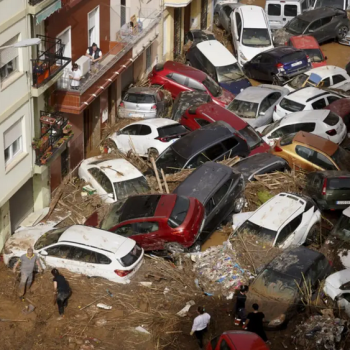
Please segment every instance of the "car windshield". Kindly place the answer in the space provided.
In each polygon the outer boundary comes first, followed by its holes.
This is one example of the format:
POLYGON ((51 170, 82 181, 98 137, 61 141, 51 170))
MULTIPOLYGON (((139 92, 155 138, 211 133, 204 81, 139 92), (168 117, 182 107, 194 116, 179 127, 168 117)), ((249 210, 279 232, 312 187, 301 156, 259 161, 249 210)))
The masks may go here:
POLYGON ((303 33, 309 24, 309 22, 302 20, 297 17, 296 17, 287 23, 287 24, 284 28, 289 32, 293 34, 303 34, 303 33))
POLYGON ((312 63, 317 63, 323 62, 324 59, 320 49, 304 49, 304 50, 309 57, 312 63))
POLYGON ((342 0, 316 0, 314 7, 315 9, 318 8, 330 7, 339 9, 343 9, 344 5, 344 1, 342 0))
POLYGON ((285 302, 292 302, 297 296, 298 292, 298 288, 294 278, 292 278, 279 272, 269 269, 265 269, 255 280, 251 286, 251 290, 255 291, 260 295, 270 298, 284 301, 285 302))
POLYGON ((264 241, 269 241, 267 242, 273 243, 275 239, 277 232, 263 227, 256 224, 248 220, 247 220, 238 228, 238 232, 242 235, 247 235, 247 234, 257 236, 264 241))
POLYGON ((184 221, 186 217, 190 204, 190 200, 187 198, 182 196, 178 196, 176 200, 175 205, 170 216, 168 221, 168 225, 173 228, 175 228, 181 225, 184 221))
POLYGON ((261 144, 262 140, 258 133, 249 125, 243 129, 239 130, 239 132, 246 140, 251 150, 255 149, 257 147, 261 144))
POLYGON ((350 171, 350 152, 348 151, 347 151, 341 147, 338 147, 337 151, 331 156, 331 157, 336 164, 340 169, 341 170, 350 171))
POLYGON ((135 244, 135 245, 131 251, 126 255, 120 259, 120 261, 123 267, 128 267, 134 264, 139 258, 141 256, 142 250, 139 246, 135 244))
POLYGON ((140 176, 140 177, 125 181, 117 182, 113 183, 117 197, 118 200, 127 198, 129 196, 148 193, 150 192, 150 188, 146 180, 143 176, 140 176))
POLYGON ((258 103, 239 100, 238 99, 234 99, 229 105, 227 109, 243 118, 255 118, 257 114, 257 112, 259 105, 258 103))
POLYGON ((301 74, 299 75, 298 75, 289 81, 288 84, 290 86, 294 89, 301 89, 299 88, 303 87, 304 83, 308 80, 309 76, 305 74, 301 74))
POLYGON ((219 84, 220 83, 242 79, 244 75, 241 69, 237 63, 231 65, 218 67, 216 68, 218 80, 219 84))
POLYGON ((244 28, 243 31, 242 40, 242 44, 246 46, 253 47, 264 47, 269 46, 271 45, 271 41, 270 36, 268 29, 244 28))
POLYGON ((188 160, 182 157, 178 154, 178 153, 174 151, 172 147, 170 147, 164 151, 157 159, 156 164, 158 169, 162 169, 167 173, 174 173, 181 170, 185 165, 187 161, 188 160))
POLYGON ((338 221, 332 231, 332 234, 336 235, 336 236, 345 241, 350 241, 350 217, 347 216, 343 214, 338 221))
POLYGON ((279 127, 279 126, 283 119, 281 119, 267 126, 261 133, 262 136, 265 136, 272 131, 278 127, 279 127))
POLYGON ((221 88, 213 79, 208 76, 207 76, 202 83, 214 97, 217 97, 221 95, 222 94, 222 90, 221 88))
POLYGON ((295 112, 302 111, 305 107, 306 106, 302 104, 286 98, 283 98, 280 103, 280 107, 286 110, 291 112, 295 112))
POLYGON ((38 250, 53 244, 57 243, 62 234, 65 232, 68 227, 64 227, 66 228, 54 229, 49 231, 42 235, 35 244, 34 247, 35 250, 38 250))
POLYGON ((169 137, 178 135, 182 135, 188 132, 188 131, 183 125, 179 124, 174 124, 162 127, 161 127, 157 129, 158 131, 159 137, 169 137))
POLYGON ((108 230, 114 226, 118 225, 119 224, 121 215, 123 211, 121 209, 125 202, 125 200, 118 200, 116 203, 112 204, 109 211, 101 222, 100 224, 100 228, 104 230, 108 230))
POLYGON ((156 102, 155 97, 154 95, 150 95, 141 93, 129 93, 124 97, 124 101, 126 102, 133 103, 141 104, 143 103, 147 104, 154 103, 156 102))

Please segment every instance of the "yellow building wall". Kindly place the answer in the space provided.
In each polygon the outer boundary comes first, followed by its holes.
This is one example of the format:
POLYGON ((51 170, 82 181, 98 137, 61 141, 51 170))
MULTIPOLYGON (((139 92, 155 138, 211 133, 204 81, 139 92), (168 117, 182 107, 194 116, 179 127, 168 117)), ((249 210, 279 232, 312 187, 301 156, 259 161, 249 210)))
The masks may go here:
POLYGON ((166 24, 162 26, 163 41, 162 54, 163 52, 162 59, 163 61, 172 60, 173 58, 174 42, 173 37, 174 39, 174 8, 168 7, 163 13, 163 20, 166 24), (165 53, 164 51, 163 47, 164 49, 165 47, 165 53), (165 29, 165 34, 164 31, 164 27, 165 29))
POLYGON ((200 29, 201 13, 201 0, 193 0, 191 3, 191 29, 200 29))

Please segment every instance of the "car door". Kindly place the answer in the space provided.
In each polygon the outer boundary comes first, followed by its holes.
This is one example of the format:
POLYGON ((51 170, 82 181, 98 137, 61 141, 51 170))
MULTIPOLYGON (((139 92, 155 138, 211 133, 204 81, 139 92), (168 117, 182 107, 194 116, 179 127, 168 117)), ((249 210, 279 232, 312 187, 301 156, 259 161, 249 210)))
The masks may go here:
POLYGON ((276 106, 279 101, 280 98, 281 100, 282 94, 279 92, 272 92, 268 97, 268 98, 270 105, 269 109, 265 112, 265 116, 268 121, 269 119, 269 123, 273 122, 272 121, 274 108, 276 106))
POLYGON ((154 138, 154 136, 152 140, 152 135, 153 135, 151 127, 148 125, 141 125, 139 131, 135 135, 131 136, 130 142, 131 144, 131 149, 136 149, 136 152, 141 156, 147 156, 148 154, 148 150, 150 147, 154 138))
MULTIPOLYGON (((124 153, 126 153, 131 149, 132 149, 130 145, 130 141, 133 136, 138 134, 141 127, 141 125, 139 124, 134 124, 126 127, 122 129, 118 132, 116 133, 117 135, 113 138, 116 142, 118 149, 124 153)), ((138 145, 136 145, 137 147, 135 150, 138 152, 138 145)))
POLYGON ((258 112, 257 118, 254 122, 254 126, 252 123, 252 126, 257 127, 269 124, 272 122, 272 113, 273 109, 271 109, 271 103, 269 98, 267 95, 262 101, 259 107, 258 112))
POLYGON ((321 168, 313 163, 313 160, 315 152, 314 150, 305 146, 297 145, 296 144, 295 151, 295 156, 291 156, 293 157, 293 162, 295 166, 296 169, 303 169, 309 171, 323 170, 321 168))
POLYGON ((74 247, 70 245, 66 244, 62 244, 58 243, 45 248, 39 251, 40 256, 44 261, 46 265, 51 267, 58 268, 65 268, 72 271, 70 268, 70 262, 69 258, 70 254, 74 247))
POLYGON ((324 109, 322 108, 326 107, 327 103, 324 97, 320 97, 322 98, 317 99, 313 102, 311 104, 312 109, 311 107, 311 109, 315 110, 324 109))
POLYGON ((305 32, 305 34, 309 35, 314 36, 318 43, 322 42, 323 38, 327 35, 320 30, 322 26, 322 19, 318 19, 314 21, 308 26, 308 27, 305 32))
POLYGON ((299 214, 293 219, 282 227, 282 228, 279 232, 276 238, 275 246, 277 246, 283 249, 285 249, 292 245, 298 245, 299 240, 300 242, 300 236, 299 238, 300 233, 298 229, 298 228, 302 221, 302 214, 299 214))
POLYGON ((308 199, 303 213, 302 216, 302 220, 295 232, 295 240, 297 245, 301 245, 304 244, 307 238, 308 234, 309 233, 308 228, 310 228, 314 225, 309 225, 314 221, 316 216, 314 218, 315 212, 315 207, 313 201, 312 201, 308 199))
POLYGON ((231 16, 232 8, 229 6, 224 6, 222 12, 221 10, 222 16, 222 21, 220 22, 226 31, 228 33, 232 32, 231 31, 230 14, 231 16))
POLYGON ((241 39, 242 29, 242 21, 241 16, 237 9, 234 11, 234 15, 232 17, 234 24, 233 22, 232 31, 232 35, 234 47, 236 54, 237 60, 239 60, 239 44, 241 39))
POLYGON ((186 87, 186 81, 189 79, 185 76, 177 73, 171 73, 167 75, 167 76, 169 80, 169 86, 165 88, 170 91, 172 95, 173 99, 175 99, 180 92, 184 91, 190 91, 190 89, 186 87))
POLYGON ((275 70, 274 63, 275 65, 274 59, 272 56, 263 53, 261 56, 260 61, 258 65, 256 65, 256 73, 255 73, 259 80, 266 81, 271 81, 272 79, 272 73, 274 73, 274 68, 275 70))
POLYGON ((318 166, 320 170, 338 170, 334 163, 325 155, 319 152, 315 151, 314 154, 313 159, 313 163, 317 166, 318 166))
POLYGON ((165 116, 166 108, 166 104, 165 97, 163 91, 159 90, 156 95, 156 99, 157 111, 158 116, 165 116))
POLYGON ((342 83, 347 80, 346 79, 342 74, 337 74, 332 76, 332 87, 336 88, 338 86, 343 84, 340 83, 342 83))
POLYGON ((260 80, 262 75, 264 74, 260 72, 260 65, 262 57, 262 54, 258 54, 260 55, 255 56, 252 60, 245 64, 244 69, 248 72, 245 72, 249 78, 254 78, 252 79, 260 80))
POLYGON ((74 272, 82 274, 88 276, 96 276, 104 277, 102 271, 100 271, 95 251, 88 248, 89 247, 84 248, 77 246, 71 248, 72 249, 68 257, 70 269, 74 272), (101 275, 102 272, 102 276, 101 275))

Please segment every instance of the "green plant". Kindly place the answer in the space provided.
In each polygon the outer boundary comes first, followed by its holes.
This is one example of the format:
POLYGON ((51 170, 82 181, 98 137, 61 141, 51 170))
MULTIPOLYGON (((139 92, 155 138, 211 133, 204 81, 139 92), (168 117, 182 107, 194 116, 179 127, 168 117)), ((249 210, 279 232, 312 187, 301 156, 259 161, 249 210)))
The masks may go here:
POLYGON ((262 204, 269 200, 269 199, 273 197, 273 195, 268 191, 258 191, 257 194, 259 202, 262 204))

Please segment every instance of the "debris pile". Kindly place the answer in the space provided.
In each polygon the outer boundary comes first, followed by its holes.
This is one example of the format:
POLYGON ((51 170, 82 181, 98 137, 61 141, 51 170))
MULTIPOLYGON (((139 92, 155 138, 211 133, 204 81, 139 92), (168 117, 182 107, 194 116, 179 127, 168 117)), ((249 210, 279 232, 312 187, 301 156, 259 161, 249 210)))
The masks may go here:
POLYGON ((301 324, 296 327, 296 334, 292 337, 295 345, 300 346, 304 349, 320 349, 335 350, 341 348, 342 335, 346 333, 348 329, 348 322, 338 318, 333 318, 326 315, 316 315, 311 317, 301 324))

